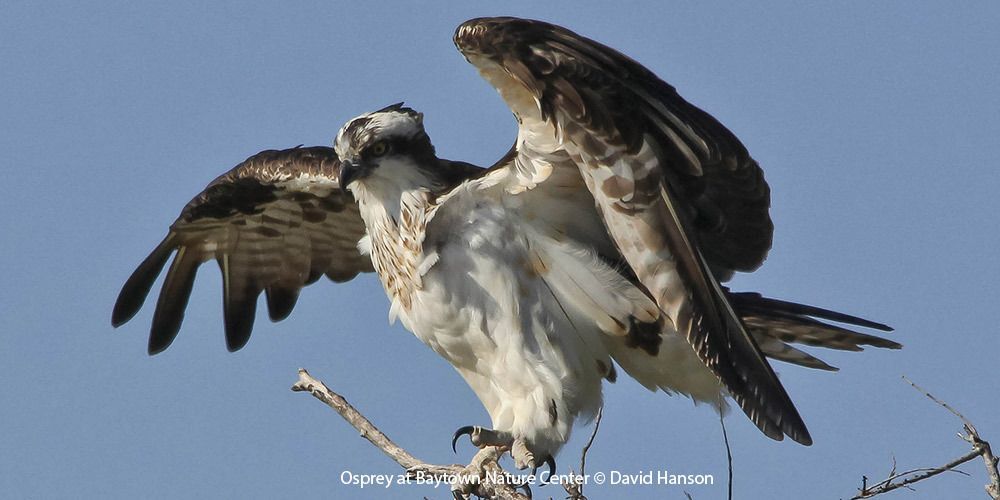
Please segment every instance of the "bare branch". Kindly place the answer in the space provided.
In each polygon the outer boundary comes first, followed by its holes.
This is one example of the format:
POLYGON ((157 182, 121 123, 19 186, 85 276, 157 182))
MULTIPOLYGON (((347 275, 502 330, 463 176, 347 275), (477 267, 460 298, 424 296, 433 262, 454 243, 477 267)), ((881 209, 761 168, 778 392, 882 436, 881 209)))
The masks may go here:
POLYGON ((975 450, 940 467, 914 469, 900 473, 892 473, 885 479, 871 486, 867 486, 867 477, 864 477, 862 486, 858 495, 852 498, 852 500, 863 499, 886 493, 902 487, 909 487, 910 484, 921 481, 945 472, 962 472, 953 469, 958 466, 974 459, 980 455, 979 450, 975 450), (902 478, 903 479, 895 483, 894 481, 902 478))
POLYGON ((907 381, 910 385, 930 399, 948 410, 959 418, 963 423, 966 434, 961 437, 972 445, 974 452, 976 449, 983 458, 986 465, 987 474, 990 479, 990 484, 986 485, 985 489, 988 495, 995 500, 1000 500, 1000 471, 998 471, 998 460, 993 454, 989 443, 981 438, 975 426, 966 417, 950 406, 937 398, 924 389, 908 379, 904 375, 903 379, 907 381))
POLYGON ((508 473, 499 466, 498 461, 505 450, 495 447, 485 447, 476 454, 468 466, 428 464, 418 459, 396 444, 359 412, 342 396, 332 391, 321 381, 312 377, 305 369, 298 369, 299 380, 290 388, 297 392, 308 392, 334 410, 366 439, 406 470, 410 477, 420 474, 452 484, 452 490, 456 497, 465 497, 469 495, 504 500, 529 500, 530 496, 526 496, 515 490, 514 480, 494 481, 493 478, 510 477, 508 473))
POLYGON ((986 464, 987 473, 991 483, 985 486, 987 494, 995 500, 1000 500, 1000 475, 997 468, 997 460, 992 453, 989 443, 981 438, 973 424, 966 417, 949 405, 936 397, 904 376, 904 380, 921 393, 956 416, 962 421, 966 433, 959 436, 972 445, 972 451, 939 467, 932 467, 913 469, 900 473, 896 473, 895 459, 893 459, 893 466, 887 478, 871 486, 867 484, 868 478, 863 476, 859 494, 851 499, 855 500, 869 498, 903 487, 910 488, 910 484, 930 478, 945 472, 954 472, 969 475, 954 468, 981 456, 986 464))

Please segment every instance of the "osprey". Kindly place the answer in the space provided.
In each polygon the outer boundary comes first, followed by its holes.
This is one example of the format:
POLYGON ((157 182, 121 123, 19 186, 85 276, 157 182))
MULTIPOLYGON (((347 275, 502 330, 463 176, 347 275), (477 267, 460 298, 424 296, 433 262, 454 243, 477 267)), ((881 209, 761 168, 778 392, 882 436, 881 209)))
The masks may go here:
POLYGON ((592 417, 602 404, 602 381, 616 381, 616 366, 650 390, 681 394, 724 408, 723 396, 731 398, 766 436, 811 444, 810 433, 765 357, 825 370, 836 369, 790 343, 859 351, 865 345, 899 349, 897 343, 821 320, 887 331, 888 326, 829 310, 732 291, 722 285, 737 271, 753 271, 763 263, 772 239, 768 186, 760 168, 734 134, 637 62, 604 45, 548 23, 512 18, 481 18, 460 25, 453 38, 458 49, 499 92, 520 125, 513 148, 489 169, 438 158, 417 112, 399 103, 351 120, 337 134, 333 147, 310 147, 258 153, 216 179, 184 208, 166 236, 125 283, 113 311, 112 324, 119 327, 135 315, 170 256, 174 254, 157 302, 148 343, 151 355, 165 350, 177 336, 198 266, 214 258, 222 272, 226 343, 231 352, 243 348, 250 336, 260 292, 264 292, 270 318, 277 322, 290 314, 301 288, 325 275, 338 283, 375 270, 391 302, 389 313, 457 369, 486 407, 492 426, 461 427, 454 437, 468 434, 476 446, 507 446, 520 469, 548 462, 567 440, 576 419, 592 417))

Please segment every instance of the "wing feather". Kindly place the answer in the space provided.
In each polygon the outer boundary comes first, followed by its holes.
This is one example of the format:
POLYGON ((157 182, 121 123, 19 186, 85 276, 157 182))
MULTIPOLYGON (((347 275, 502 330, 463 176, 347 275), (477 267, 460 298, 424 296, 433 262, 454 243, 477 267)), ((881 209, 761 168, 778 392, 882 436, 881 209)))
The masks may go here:
MULTIPOLYGON (((520 122, 517 157, 511 164, 516 172, 532 172, 561 154, 569 159, 560 166, 579 169, 596 201, 608 232, 632 270, 664 311, 670 311, 676 324, 700 358, 716 375, 742 409, 766 435, 779 440, 785 435, 807 445, 812 441, 799 414, 748 331, 732 309, 712 269, 752 270, 761 264, 770 246, 772 227, 768 211, 770 194, 761 172, 737 138, 711 116, 683 100, 674 89, 634 61, 612 49, 548 23, 511 18, 486 18, 467 21, 456 30, 455 45, 505 99, 520 122), (676 286, 678 274, 684 286, 676 286)), ((541 181, 537 175, 526 183, 528 190, 541 181)))
POLYGON ((117 327, 128 321, 137 313, 170 256, 174 255, 158 299, 150 334, 149 353, 154 354, 167 348, 179 332, 198 266, 209 260, 216 260, 222 273, 224 321, 227 347, 234 352, 246 344, 252 331, 259 295, 265 292, 270 320, 279 322, 291 313, 302 288, 324 275, 335 281, 348 281, 359 273, 372 271, 370 259, 357 251, 357 242, 364 234, 364 226, 352 197, 339 187, 339 160, 331 147, 301 148, 270 150, 256 154, 213 181, 185 207, 165 238, 139 266, 122 287, 112 315, 112 324, 117 327))
POLYGON ((127 280, 121 291, 112 313, 112 326, 118 327, 131 319, 140 309, 157 277, 161 272, 174 249, 173 243, 174 235, 170 234, 148 255, 127 280))
POLYGON ((160 352, 171 343, 178 333, 191 292, 198 265, 195 257, 188 247, 182 246, 177 249, 177 253, 170 267, 166 278, 163 283, 152 322, 149 343, 149 353, 154 354, 160 352))

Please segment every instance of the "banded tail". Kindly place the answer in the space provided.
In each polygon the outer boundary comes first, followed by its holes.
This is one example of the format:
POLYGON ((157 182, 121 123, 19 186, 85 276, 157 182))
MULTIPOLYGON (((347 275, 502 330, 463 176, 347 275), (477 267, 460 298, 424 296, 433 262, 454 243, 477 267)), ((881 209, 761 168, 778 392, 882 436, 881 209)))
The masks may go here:
POLYGON ((743 292, 739 293, 727 292, 728 298, 734 309, 751 333, 761 350, 767 357, 810 368, 834 371, 839 369, 789 344, 798 344, 850 351, 861 351, 864 345, 899 350, 903 345, 884 338, 859 332, 823 321, 827 321, 888 332, 894 330, 889 326, 854 316, 816 307, 764 297, 757 293, 743 292))

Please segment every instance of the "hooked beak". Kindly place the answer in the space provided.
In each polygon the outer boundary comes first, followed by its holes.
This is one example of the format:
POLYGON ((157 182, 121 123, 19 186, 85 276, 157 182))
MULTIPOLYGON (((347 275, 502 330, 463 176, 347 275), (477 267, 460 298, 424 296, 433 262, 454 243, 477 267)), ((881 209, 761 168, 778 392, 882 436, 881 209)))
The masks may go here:
POLYGON ((348 186, 354 181, 363 178, 368 174, 370 169, 362 165, 350 160, 342 160, 340 168, 339 179, 341 188, 344 192, 348 191, 348 186))

